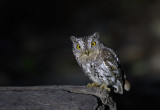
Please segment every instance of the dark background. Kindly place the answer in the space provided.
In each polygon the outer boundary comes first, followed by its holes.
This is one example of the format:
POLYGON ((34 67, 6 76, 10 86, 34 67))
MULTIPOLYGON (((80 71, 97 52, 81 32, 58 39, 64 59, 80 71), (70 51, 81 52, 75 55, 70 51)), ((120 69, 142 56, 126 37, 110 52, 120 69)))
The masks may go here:
POLYGON ((72 44, 69 38, 71 35, 80 36, 90 35, 96 32, 100 32, 100 39, 104 44, 118 52, 122 66, 131 84, 131 92, 126 92, 122 95, 117 95, 116 98, 119 110, 131 110, 144 109, 146 110, 159 108, 160 98, 160 4, 159 0, 109 0, 95 1, 91 0, 85 1, 74 1, 68 0, 64 1, 62 0, 49 2, 45 1, 37 1, 28 2, 30 1, 1 0, 0 3, 0 78, 0 86, 20 86, 53 85, 67 84, 74 85, 86 85, 89 81, 88 77, 84 75, 74 58, 72 54, 72 44))

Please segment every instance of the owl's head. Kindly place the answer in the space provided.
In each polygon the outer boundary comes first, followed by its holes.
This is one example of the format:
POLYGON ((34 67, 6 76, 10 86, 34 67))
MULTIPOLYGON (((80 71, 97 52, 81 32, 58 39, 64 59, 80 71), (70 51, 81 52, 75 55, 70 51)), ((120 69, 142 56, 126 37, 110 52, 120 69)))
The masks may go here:
POLYGON ((70 37, 71 40, 73 44, 73 52, 75 56, 81 60, 86 61, 84 62, 94 60, 98 57, 100 48, 99 35, 97 32, 92 35, 83 37, 81 37, 77 38, 73 36, 70 37))

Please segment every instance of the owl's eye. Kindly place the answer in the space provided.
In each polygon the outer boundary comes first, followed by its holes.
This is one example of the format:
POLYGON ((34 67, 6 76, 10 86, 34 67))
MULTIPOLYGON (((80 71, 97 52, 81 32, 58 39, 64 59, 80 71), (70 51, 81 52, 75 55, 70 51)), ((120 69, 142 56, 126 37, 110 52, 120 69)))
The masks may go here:
POLYGON ((79 45, 78 44, 76 48, 79 49, 82 47, 79 45))
POLYGON ((95 46, 96 44, 96 42, 92 42, 91 45, 91 46, 95 46))

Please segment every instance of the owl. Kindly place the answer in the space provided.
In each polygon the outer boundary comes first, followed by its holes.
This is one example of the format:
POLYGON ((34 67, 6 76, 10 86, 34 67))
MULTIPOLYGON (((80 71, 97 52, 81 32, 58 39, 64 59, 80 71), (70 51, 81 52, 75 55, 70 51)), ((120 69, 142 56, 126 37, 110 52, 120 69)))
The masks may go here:
POLYGON ((123 90, 129 91, 130 87, 130 83, 126 80, 126 76, 122 70, 120 64, 119 58, 118 58, 116 53, 112 49, 105 46, 99 41, 99 32, 98 34, 97 32, 92 35, 83 37, 78 37, 71 36, 70 38, 73 44, 73 53, 79 65, 83 70, 84 72, 89 78, 94 83, 90 83, 86 86, 89 87, 100 87, 100 89, 101 91, 106 90, 109 92, 113 90, 116 93, 123 94, 123 90))

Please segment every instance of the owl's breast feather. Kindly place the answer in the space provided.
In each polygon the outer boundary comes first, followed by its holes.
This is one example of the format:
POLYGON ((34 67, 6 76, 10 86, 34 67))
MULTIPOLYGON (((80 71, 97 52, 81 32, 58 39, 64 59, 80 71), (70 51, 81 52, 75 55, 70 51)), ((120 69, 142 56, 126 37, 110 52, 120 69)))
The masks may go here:
POLYGON ((109 69, 110 68, 105 65, 105 62, 102 61, 101 63, 101 61, 97 61, 97 62, 88 63, 82 64, 82 67, 86 75, 89 76, 90 79, 95 82, 102 83, 107 81, 107 76, 111 76, 109 69))
POLYGON ((97 75, 98 74, 103 77, 106 76, 110 76, 111 75, 110 70, 108 66, 106 66, 105 62, 102 62, 101 65, 100 65, 96 67, 95 66, 95 71, 97 71, 97 75))
POLYGON ((91 69, 90 68, 91 66, 88 62, 85 67, 87 73, 91 73, 91 69))

